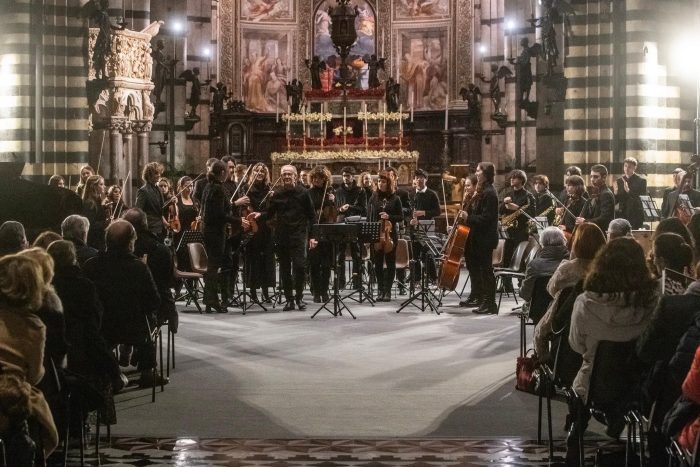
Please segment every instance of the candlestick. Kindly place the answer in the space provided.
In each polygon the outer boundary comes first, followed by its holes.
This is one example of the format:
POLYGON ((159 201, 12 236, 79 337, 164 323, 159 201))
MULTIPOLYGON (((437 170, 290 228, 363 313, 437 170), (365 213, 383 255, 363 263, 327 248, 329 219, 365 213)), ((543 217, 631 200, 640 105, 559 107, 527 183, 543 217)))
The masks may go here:
POLYGON ((304 152, 306 149, 306 123, 305 119, 306 115, 306 106, 302 107, 302 134, 303 146, 304 152))
POLYGON ((399 130, 401 135, 403 131, 403 122, 402 124, 403 118, 403 104, 400 104, 399 115, 399 130))
POLYGON ((445 95, 445 117, 444 130, 447 131, 449 127, 449 95, 445 95))
POLYGON ((288 152, 290 149, 290 120, 290 107, 288 103, 287 112, 287 127, 286 131, 287 139, 287 146, 288 152))
POLYGON ((306 57, 304 58, 310 58, 310 42, 309 33, 307 30, 306 35, 306 57))
POLYGON ((410 101, 410 120, 412 124, 414 120, 414 91, 415 90, 411 89, 409 101, 410 101))
POLYGON ((279 93, 277 93, 276 96, 276 105, 275 109, 276 115, 276 123, 279 123, 279 93))
POLYGON ((386 144, 386 101, 383 106, 383 113, 382 117, 383 123, 382 133, 383 141, 383 147, 385 150, 386 144))
POLYGON ((367 150, 368 148, 368 129, 367 110, 367 106, 366 102, 363 101, 363 108, 365 116, 364 117, 363 127, 363 131, 365 139, 365 146, 367 150))
POLYGON ((347 132, 346 113, 346 107, 344 107, 343 110, 343 128, 344 142, 344 146, 348 145, 347 144, 347 132))
POLYGON ((381 43, 381 54, 380 58, 385 58, 385 54, 384 56, 385 50, 385 36, 384 32, 385 32, 384 28, 382 28, 381 43))

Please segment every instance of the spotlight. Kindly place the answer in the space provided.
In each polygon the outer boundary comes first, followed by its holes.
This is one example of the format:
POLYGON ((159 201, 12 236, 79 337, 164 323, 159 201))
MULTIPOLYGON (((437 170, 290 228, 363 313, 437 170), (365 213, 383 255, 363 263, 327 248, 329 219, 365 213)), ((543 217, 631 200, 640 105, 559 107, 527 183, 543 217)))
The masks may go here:
POLYGON ((206 47, 202 49, 202 55, 208 58, 209 56, 210 58, 211 53, 210 49, 207 47, 206 47))
POLYGON ((513 20, 511 19, 512 20, 508 20, 506 24, 506 29, 508 30, 512 30, 515 28, 515 24, 513 20))
POLYGON ((480 44, 478 51, 479 49, 479 52, 483 55, 486 51, 486 46, 482 44, 481 46, 480 44))
POLYGON ((173 20, 171 24, 172 31, 176 33, 181 33, 184 29, 184 27, 182 21, 178 20, 173 20))

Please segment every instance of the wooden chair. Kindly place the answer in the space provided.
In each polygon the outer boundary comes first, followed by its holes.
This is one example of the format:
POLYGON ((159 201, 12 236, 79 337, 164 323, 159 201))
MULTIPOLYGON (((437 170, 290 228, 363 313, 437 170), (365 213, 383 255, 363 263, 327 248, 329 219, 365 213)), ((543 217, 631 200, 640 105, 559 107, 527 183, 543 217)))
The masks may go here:
POLYGON ((208 260, 206 251, 203 244, 195 242, 187 244, 190 261, 191 266, 193 271, 202 275, 207 272, 207 268, 208 260))

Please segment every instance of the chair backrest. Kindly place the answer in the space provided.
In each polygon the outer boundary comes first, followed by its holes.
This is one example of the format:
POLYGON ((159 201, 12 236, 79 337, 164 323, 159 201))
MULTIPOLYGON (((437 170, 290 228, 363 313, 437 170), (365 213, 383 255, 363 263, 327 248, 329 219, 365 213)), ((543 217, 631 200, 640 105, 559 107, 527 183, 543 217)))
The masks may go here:
POLYGON ((503 239, 499 239, 497 247, 493 250, 492 259, 492 267, 500 267, 503 263, 504 250, 505 240, 503 239))
POLYGON ((396 248, 396 269, 404 269, 409 266, 410 258, 408 243, 405 239, 402 238, 398 240, 396 248))
POLYGON ((521 241, 517 246, 513 253, 511 258, 509 268, 515 270, 520 271, 523 266, 523 259, 527 250, 529 243, 528 241, 521 241))
POLYGON ((552 276, 548 275, 536 278, 533 286, 532 297, 529 308, 529 317, 536 325, 544 315, 552 300, 551 296, 547 290, 547 286, 552 276))
POLYGON ((561 290, 558 298, 556 307, 553 311, 552 322, 552 326, 555 331, 559 329, 568 328, 570 322, 574 304, 578 296, 582 292, 583 286, 583 281, 581 280, 576 286, 568 287, 561 290))
POLYGON ((525 269, 528 264, 534 259, 535 259, 537 255, 542 248, 540 244, 531 237, 528 243, 528 246, 523 263, 523 269, 525 269))
POLYGON ((201 272, 206 271, 208 262, 207 257, 206 251, 204 247, 201 243, 196 242, 192 242, 187 244, 190 259, 190 263, 193 270, 197 272, 201 272))
POLYGON ((635 387, 635 383, 639 378, 639 373, 635 358, 636 354, 636 339, 623 342, 599 341, 596 351, 589 387, 588 399, 592 405, 603 410, 610 409, 623 410, 626 403, 632 400, 633 395, 630 389, 635 387))

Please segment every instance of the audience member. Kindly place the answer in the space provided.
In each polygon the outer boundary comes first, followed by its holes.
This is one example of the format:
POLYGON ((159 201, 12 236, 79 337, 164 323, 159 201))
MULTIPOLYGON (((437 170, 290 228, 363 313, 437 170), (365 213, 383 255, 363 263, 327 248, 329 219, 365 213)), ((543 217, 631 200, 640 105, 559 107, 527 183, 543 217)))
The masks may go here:
POLYGON ((584 223, 577 227, 572 238, 571 253, 571 259, 562 261, 550 280, 547 287, 548 292, 553 298, 547 311, 540 321, 536 325, 533 338, 535 351, 541 361, 549 361, 549 342, 554 332, 552 324, 555 311, 559 304, 561 290, 575 286, 579 281, 585 278, 590 264, 599 250, 604 246, 606 242, 604 234, 597 225, 590 223, 584 223))
POLYGON ((48 185, 51 186, 59 188, 65 188, 65 181, 63 177, 57 174, 54 174, 49 178, 48 185))
POLYGON ((654 231, 654 237, 655 237, 663 233, 675 233, 681 235, 687 244, 691 246, 694 250, 695 245, 691 235, 685 224, 677 217, 671 217, 666 219, 661 220, 654 231))
MULTIPOLYGON (((557 227, 546 227, 540 234, 540 243, 542 247, 535 258, 528 263, 525 273, 525 277, 520 288, 519 295, 527 302, 531 302, 534 288, 534 284, 536 279, 541 277, 550 276, 554 273, 563 259, 568 258, 569 254, 566 244, 566 239, 563 232, 557 227)), ((537 322, 541 316, 532 317, 537 322)))
POLYGON ((686 227, 690 232, 694 242, 694 251, 696 260, 700 260, 700 213, 694 213, 686 227))
POLYGON ((3 369, 3 373, 15 375, 32 385, 30 403, 33 422, 37 423, 39 433, 32 436, 36 441, 40 437, 45 456, 50 454, 58 444, 58 434, 48 405, 42 393, 35 386, 44 376, 43 358, 46 332, 44 323, 33 313, 41 307, 45 288, 41 267, 29 257, 16 255, 9 255, 0 259, 0 365, 3 369))
POLYGON ((58 240, 62 240, 62 236, 57 233, 52 231, 44 231, 35 239, 32 245, 33 247, 37 247, 46 250, 51 243, 58 240))
POLYGON ((7 255, 16 253, 28 247, 28 243, 26 238, 25 229, 21 223, 14 221, 5 221, 0 227, 0 257, 7 255))
POLYGON ((678 443, 681 448, 689 452, 694 452, 700 427, 700 397, 700 347, 697 348, 691 367, 682 385, 682 394, 685 400, 692 402, 694 406, 695 417, 683 427, 678 437, 678 443))
POLYGON ((632 227, 629 221, 623 218, 617 218, 612 220, 608 226, 607 232, 608 240, 612 240, 616 238, 631 236, 632 227))
POLYGON ((102 333, 109 345, 128 344, 136 346, 140 355, 138 367, 141 372, 141 387, 147 387, 153 383, 151 370, 155 365, 155 355, 150 340, 150 331, 156 323, 155 314, 160 304, 160 300, 154 280, 147 266, 133 254, 137 234, 129 222, 122 220, 115 220, 106 230, 106 251, 86 262, 84 269, 86 276, 94 282, 104 309, 102 333))
POLYGON ((76 253, 78 264, 82 267, 87 260, 98 255, 98 250, 87 245, 87 238, 89 227, 89 222, 87 218, 79 215, 70 215, 61 223, 61 230, 63 239, 73 242, 76 249, 76 253))
MULTIPOLYGON (((650 256, 652 273, 658 277, 662 277, 665 270, 669 270, 689 276, 691 273, 694 255, 693 250, 680 235, 673 233, 664 233, 655 236, 650 256)), ((686 283, 678 281, 678 278, 669 274, 664 278, 663 291, 665 295, 675 295, 682 294, 686 287, 686 283)))
POLYGON ((37 452, 36 444, 29 435, 28 421, 31 415, 31 406, 32 388, 24 379, 14 374, 3 373, 0 367, 0 436, 3 440, 2 449, 4 465, 19 466, 33 466, 37 452))

